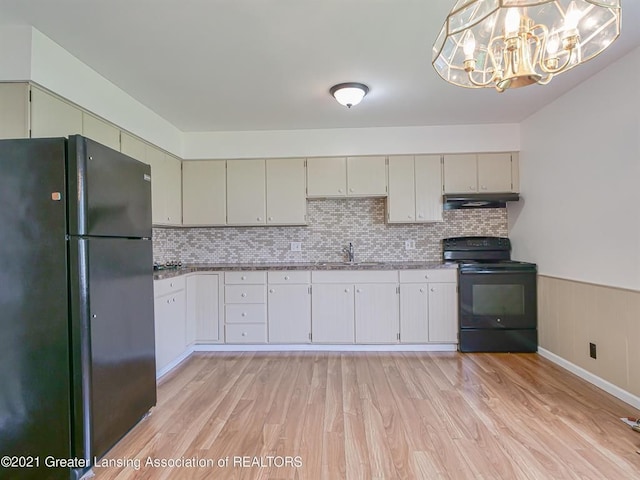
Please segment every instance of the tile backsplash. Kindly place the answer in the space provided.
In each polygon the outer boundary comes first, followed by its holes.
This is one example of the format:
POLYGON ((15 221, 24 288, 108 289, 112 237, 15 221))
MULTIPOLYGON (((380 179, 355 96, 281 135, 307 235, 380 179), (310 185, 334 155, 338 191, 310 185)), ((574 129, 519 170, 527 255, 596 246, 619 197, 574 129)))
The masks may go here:
POLYGON ((448 237, 478 235, 507 236, 507 210, 503 208, 450 210, 443 213, 444 221, 440 223, 426 224, 385 224, 385 199, 381 198, 319 199, 308 200, 307 211, 309 222, 308 226, 266 227, 247 227, 153 228, 154 261, 161 263, 176 260, 186 264, 203 263, 305 262, 346 260, 341 248, 353 242, 356 261, 423 261, 436 262, 442 260, 441 239, 448 237), (302 242, 302 252, 290 252, 290 242, 302 242), (415 240, 415 250, 405 250, 405 240, 415 240))

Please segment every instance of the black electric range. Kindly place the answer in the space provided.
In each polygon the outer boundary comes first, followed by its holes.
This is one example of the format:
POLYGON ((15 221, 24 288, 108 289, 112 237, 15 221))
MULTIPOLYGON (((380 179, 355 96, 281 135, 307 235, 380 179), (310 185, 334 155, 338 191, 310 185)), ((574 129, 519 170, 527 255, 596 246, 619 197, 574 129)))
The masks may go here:
POLYGON ((537 264, 511 260, 511 241, 506 237, 483 237, 475 236, 448 238, 443 240, 443 261, 458 263, 459 291, 458 295, 459 317, 459 349, 463 352, 537 352, 537 264))

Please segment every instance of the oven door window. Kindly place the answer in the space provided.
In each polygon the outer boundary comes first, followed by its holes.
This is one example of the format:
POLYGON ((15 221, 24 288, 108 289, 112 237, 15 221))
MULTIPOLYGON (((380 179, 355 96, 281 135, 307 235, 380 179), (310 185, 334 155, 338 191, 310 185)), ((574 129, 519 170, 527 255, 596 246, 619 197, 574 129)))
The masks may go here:
POLYGON ((473 301, 472 306, 473 315, 523 315, 525 312, 525 297, 524 286, 520 284, 498 284, 494 285, 482 284, 474 284, 472 288, 473 301))

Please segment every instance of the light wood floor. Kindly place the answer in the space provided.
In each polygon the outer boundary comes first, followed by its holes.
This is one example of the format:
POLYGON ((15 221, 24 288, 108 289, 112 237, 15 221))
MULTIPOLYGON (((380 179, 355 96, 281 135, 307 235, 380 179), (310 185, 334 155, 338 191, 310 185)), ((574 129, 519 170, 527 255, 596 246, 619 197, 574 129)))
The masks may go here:
POLYGON ((638 411, 534 354, 384 353, 197 353, 159 384, 157 408, 104 457, 109 461, 130 462, 134 466, 95 468, 96 480, 121 479, 438 479, 640 479, 640 435, 618 420, 623 416, 640 416, 638 411), (198 461, 206 466, 166 468, 146 466, 147 458, 158 460, 198 461), (244 457, 248 465, 234 467, 234 457, 244 457), (228 455, 229 466, 216 466, 218 459, 223 463, 228 455), (282 466, 291 461, 302 466, 282 466))

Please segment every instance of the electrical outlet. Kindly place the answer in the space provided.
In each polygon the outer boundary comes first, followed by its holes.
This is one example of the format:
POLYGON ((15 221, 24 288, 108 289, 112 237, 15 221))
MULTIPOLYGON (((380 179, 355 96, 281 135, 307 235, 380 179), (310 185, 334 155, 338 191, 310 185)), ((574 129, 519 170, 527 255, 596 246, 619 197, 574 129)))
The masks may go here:
POLYGON ((302 250, 302 242, 291 242, 290 250, 294 252, 301 252, 302 250))
POLYGON ((597 357, 597 353, 596 344, 592 343, 589 343, 590 357, 594 359, 598 358, 597 357))
POLYGON ((405 250, 415 250, 416 246, 415 245, 415 240, 405 240, 405 250))

